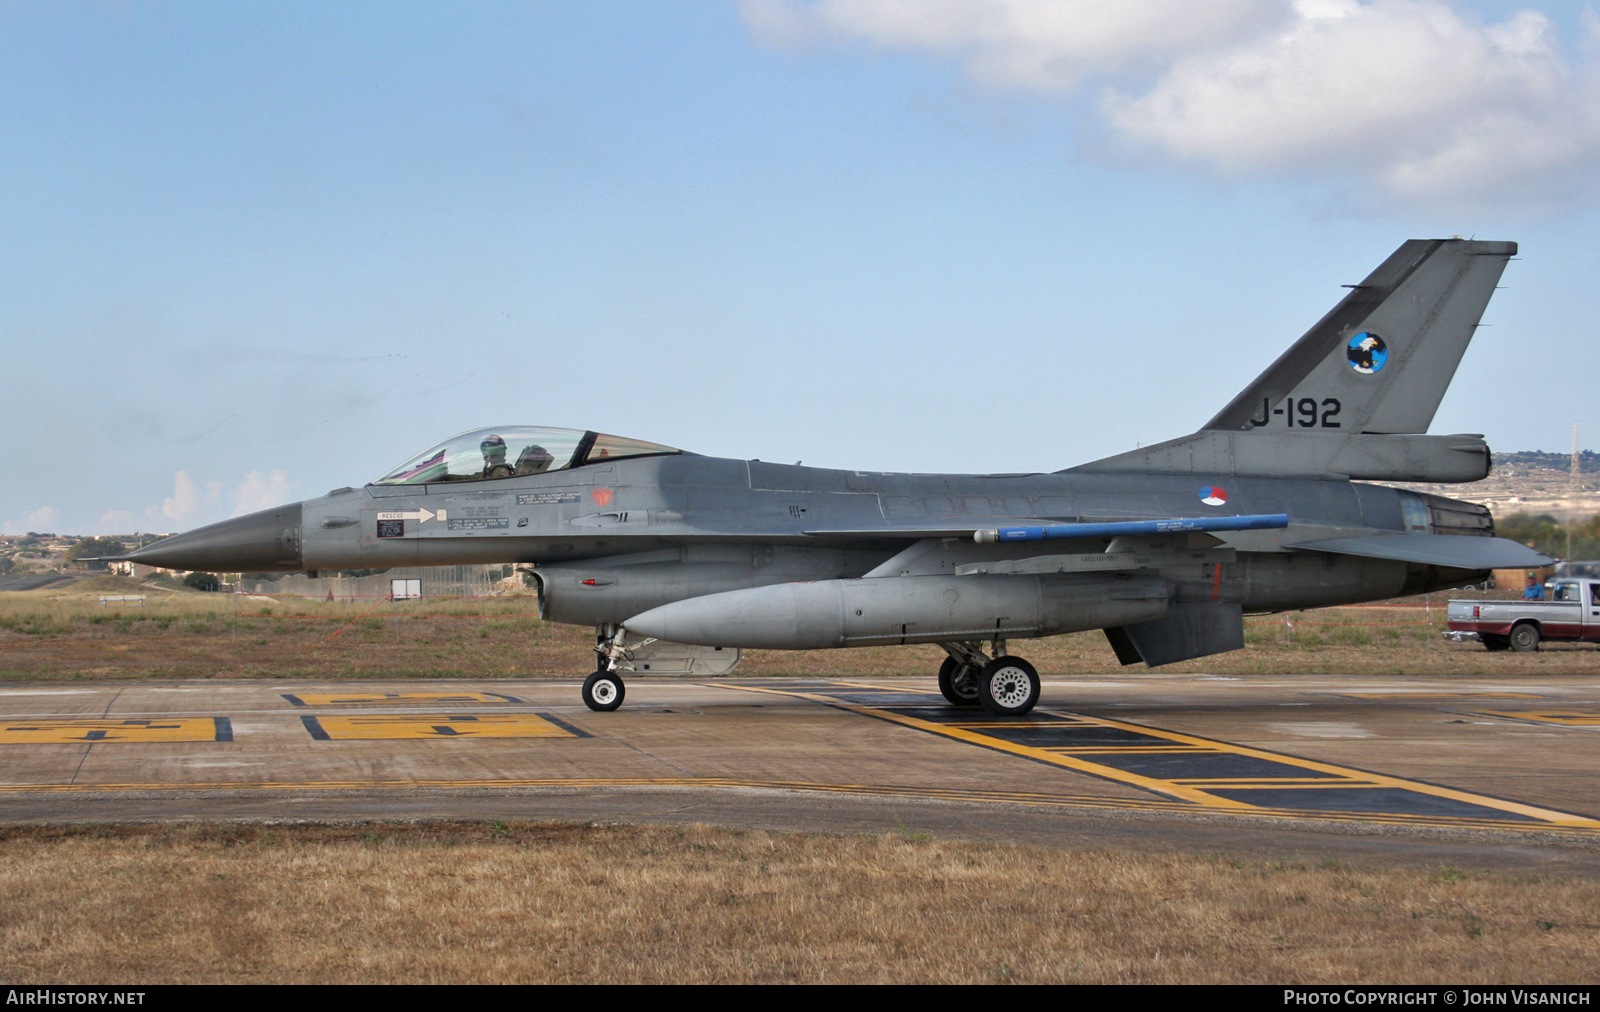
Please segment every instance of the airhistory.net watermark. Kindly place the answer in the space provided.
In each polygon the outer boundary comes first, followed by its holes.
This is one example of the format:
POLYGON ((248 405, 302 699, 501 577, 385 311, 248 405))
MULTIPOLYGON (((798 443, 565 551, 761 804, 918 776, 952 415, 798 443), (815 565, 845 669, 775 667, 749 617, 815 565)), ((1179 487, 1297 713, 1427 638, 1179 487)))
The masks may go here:
POLYGON ((5 1004, 10 1005, 143 1005, 144 991, 94 991, 74 989, 53 989, 49 988, 23 989, 8 989, 5 1004))

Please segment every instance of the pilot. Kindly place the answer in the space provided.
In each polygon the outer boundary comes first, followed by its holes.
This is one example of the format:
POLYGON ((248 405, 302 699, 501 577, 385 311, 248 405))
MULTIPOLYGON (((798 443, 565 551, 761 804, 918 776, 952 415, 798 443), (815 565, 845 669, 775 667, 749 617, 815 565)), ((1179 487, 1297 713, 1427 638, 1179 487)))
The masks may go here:
POLYGON ((513 474, 513 470, 506 462, 507 447, 503 437, 492 433, 485 436, 479 445, 485 461, 482 478, 495 478, 508 477, 513 474))
POLYGON ((554 458, 545 448, 537 444, 529 444, 520 453, 516 463, 515 470, 516 475, 529 475, 542 473, 551 467, 554 458))

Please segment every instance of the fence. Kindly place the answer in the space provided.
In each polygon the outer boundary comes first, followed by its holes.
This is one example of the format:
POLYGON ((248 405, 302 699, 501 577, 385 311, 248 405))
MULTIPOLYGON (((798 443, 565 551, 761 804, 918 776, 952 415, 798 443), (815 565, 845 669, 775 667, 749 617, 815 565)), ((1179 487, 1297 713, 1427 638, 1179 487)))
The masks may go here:
POLYGON ((249 575, 243 576, 241 589, 248 594, 300 597, 313 600, 344 602, 389 598, 396 580, 419 581, 421 598, 460 598, 496 596, 507 592, 507 581, 515 581, 510 586, 520 586, 520 579, 510 565, 462 565, 458 566, 401 567, 357 577, 330 573, 314 578, 299 573, 273 578, 249 575))

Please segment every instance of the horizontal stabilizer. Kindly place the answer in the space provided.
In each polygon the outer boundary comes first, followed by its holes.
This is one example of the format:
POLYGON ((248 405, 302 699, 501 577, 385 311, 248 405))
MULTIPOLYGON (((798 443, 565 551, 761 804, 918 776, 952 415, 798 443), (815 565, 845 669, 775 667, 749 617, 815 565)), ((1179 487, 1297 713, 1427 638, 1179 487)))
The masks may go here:
POLYGON ((1242 609, 1240 605, 1221 602, 1203 602, 1171 605, 1163 618, 1106 629, 1106 634, 1121 663, 1125 665, 1141 660, 1151 667, 1244 648, 1242 609))
POLYGON ((1326 432, 1259 432, 1204 431, 1071 468, 1067 472, 1110 473, 1194 474, 1215 477, 1266 477, 1457 483, 1482 480, 1490 473, 1490 450, 1480 435, 1341 434, 1326 432))
POLYGON ((1554 560, 1511 539, 1418 533, 1341 538, 1298 544, 1294 548, 1471 570, 1536 568, 1552 564, 1554 560))

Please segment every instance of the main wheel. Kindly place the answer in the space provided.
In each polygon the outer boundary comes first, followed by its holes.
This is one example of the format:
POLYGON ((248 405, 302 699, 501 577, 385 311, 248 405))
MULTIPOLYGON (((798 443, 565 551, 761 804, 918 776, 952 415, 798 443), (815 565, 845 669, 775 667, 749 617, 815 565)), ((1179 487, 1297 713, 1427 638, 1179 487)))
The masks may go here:
POLYGON ((582 688, 583 702, 592 710, 604 712, 616 710, 623 701, 625 694, 625 686, 621 677, 617 673, 601 669, 586 678, 582 688))
POLYGON ((979 690, 980 667, 961 663, 953 657, 946 657, 939 670, 938 681, 940 691, 950 704, 955 706, 968 707, 980 705, 979 690))
POLYGON ((1494 652, 1507 650, 1510 646, 1509 638, 1504 635, 1481 633, 1479 638, 1487 651, 1494 652))
POLYGON ((1518 652, 1532 652, 1538 650, 1541 637, 1540 630, 1536 624, 1529 622, 1525 622, 1514 627, 1509 636, 1509 643, 1512 650, 1518 652))
POLYGON ((1040 694, 1040 682, 1036 671, 1030 663, 1018 657, 1001 656, 988 663, 979 674, 979 695, 982 706, 989 712, 996 715, 1022 715, 1032 710, 1038 702, 1040 694))

